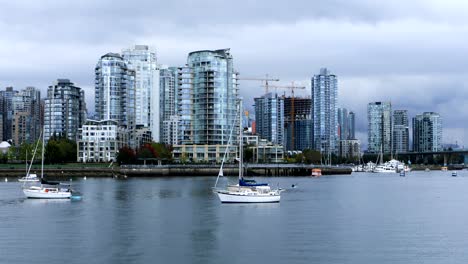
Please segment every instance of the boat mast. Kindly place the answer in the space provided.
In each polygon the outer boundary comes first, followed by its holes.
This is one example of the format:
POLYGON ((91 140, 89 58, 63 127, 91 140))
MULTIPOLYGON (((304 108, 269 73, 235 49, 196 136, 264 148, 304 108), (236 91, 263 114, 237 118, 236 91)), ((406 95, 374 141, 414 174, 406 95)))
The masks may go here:
POLYGON ((243 128, 242 123, 242 100, 239 100, 239 142, 239 180, 243 178, 243 136, 242 132, 243 128))
POLYGON ((41 179, 43 178, 43 174, 44 160, 44 147, 45 149, 44 142, 45 144, 44 137, 44 130, 43 128, 42 139, 42 151, 41 166, 41 179))

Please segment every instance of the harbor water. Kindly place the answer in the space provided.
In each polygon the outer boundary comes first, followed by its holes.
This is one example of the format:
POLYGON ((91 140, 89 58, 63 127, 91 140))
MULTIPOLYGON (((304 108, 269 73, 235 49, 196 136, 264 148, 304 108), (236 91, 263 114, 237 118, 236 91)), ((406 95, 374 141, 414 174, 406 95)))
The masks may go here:
MULTIPOLYGON (((106 178, 74 178, 72 184, 82 195, 82 200, 27 200, 21 191, 21 184, 12 178, 0 184, 0 263, 163 263, 396 263, 468 263, 468 171, 459 171, 456 178, 449 172, 432 171, 428 172, 411 172, 402 177, 397 174, 354 173, 346 176, 256 178, 286 189, 279 204, 221 204, 211 190, 216 177, 129 178, 125 180, 106 178)), ((223 177, 219 185, 236 179, 223 177)))

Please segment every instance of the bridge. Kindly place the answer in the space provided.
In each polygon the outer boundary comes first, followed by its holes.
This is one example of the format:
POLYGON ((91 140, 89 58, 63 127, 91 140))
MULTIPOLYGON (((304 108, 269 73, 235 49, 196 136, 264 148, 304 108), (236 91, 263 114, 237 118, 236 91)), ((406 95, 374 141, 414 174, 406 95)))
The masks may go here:
POLYGON ((468 166, 468 150, 466 149, 457 149, 455 150, 449 150, 437 151, 417 152, 410 152, 398 153, 398 155, 405 156, 418 156, 425 157, 437 155, 442 155, 444 159, 444 165, 448 165, 447 164, 449 157, 456 155, 460 155, 464 156, 464 164, 468 166))

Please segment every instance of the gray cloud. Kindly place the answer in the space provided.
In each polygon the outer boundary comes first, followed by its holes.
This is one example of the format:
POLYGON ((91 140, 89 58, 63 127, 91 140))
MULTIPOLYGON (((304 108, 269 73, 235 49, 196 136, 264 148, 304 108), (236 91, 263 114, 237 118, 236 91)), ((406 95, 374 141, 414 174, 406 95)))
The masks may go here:
MULTIPOLYGON (((67 77, 86 90, 88 107, 92 111, 94 67, 100 56, 110 51, 115 52, 136 43, 156 46, 160 63, 171 65, 184 65, 188 51, 230 47, 241 76, 262 76, 267 73, 280 78, 283 85, 294 81, 306 81, 322 67, 327 67, 339 76, 340 105, 357 112, 359 135, 365 142, 367 102, 391 100, 394 108, 408 109, 412 115, 425 111, 439 111, 444 119, 445 141, 468 142, 466 130, 468 89, 465 75, 468 50, 467 40, 468 24, 464 19, 468 5, 459 1, 395 1, 379 2, 362 0, 344 1, 239 1, 235 3, 214 0, 202 1, 91 1, 41 1, 5 1, 0 12, 0 87, 11 85, 20 88, 31 84, 44 90, 57 78, 67 77)), ((261 95, 263 89, 255 82, 242 81, 241 91, 247 101, 246 105, 252 105, 252 97, 261 95)))

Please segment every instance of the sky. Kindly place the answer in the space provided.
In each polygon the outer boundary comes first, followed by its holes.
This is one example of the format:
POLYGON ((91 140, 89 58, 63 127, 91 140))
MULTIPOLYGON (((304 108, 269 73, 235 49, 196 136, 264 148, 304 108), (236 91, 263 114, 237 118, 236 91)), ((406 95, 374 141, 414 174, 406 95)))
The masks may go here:
MULTIPOLYGON (((84 89, 89 112, 94 112, 94 68, 100 56, 110 52, 118 52, 135 44, 150 45, 156 49, 159 63, 171 66, 185 65, 188 52, 197 50, 231 48, 234 64, 241 77, 261 77, 267 74, 280 79, 279 85, 297 84, 308 86, 301 95, 310 96, 310 78, 324 66, 339 77, 339 105, 356 113, 357 138, 367 145, 367 103, 375 101, 391 101, 393 109, 407 109, 411 118, 417 114, 428 111, 439 113, 443 119, 443 142, 468 145, 468 82, 466 75, 468 64, 468 2, 449 0, 415 0, 373 1, 369 0, 289 1, 264 1, 176 0, 172 1, 144 0, 125 1, 99 0, 64 1, 60 0, 24 0, 12 1, 0 0, 0 89, 11 86, 18 90, 28 86, 40 88, 44 97, 47 88, 58 78, 67 78, 84 89)), ((263 89, 257 81, 241 81, 240 89, 248 108, 252 108, 253 98, 262 95, 263 89)))

